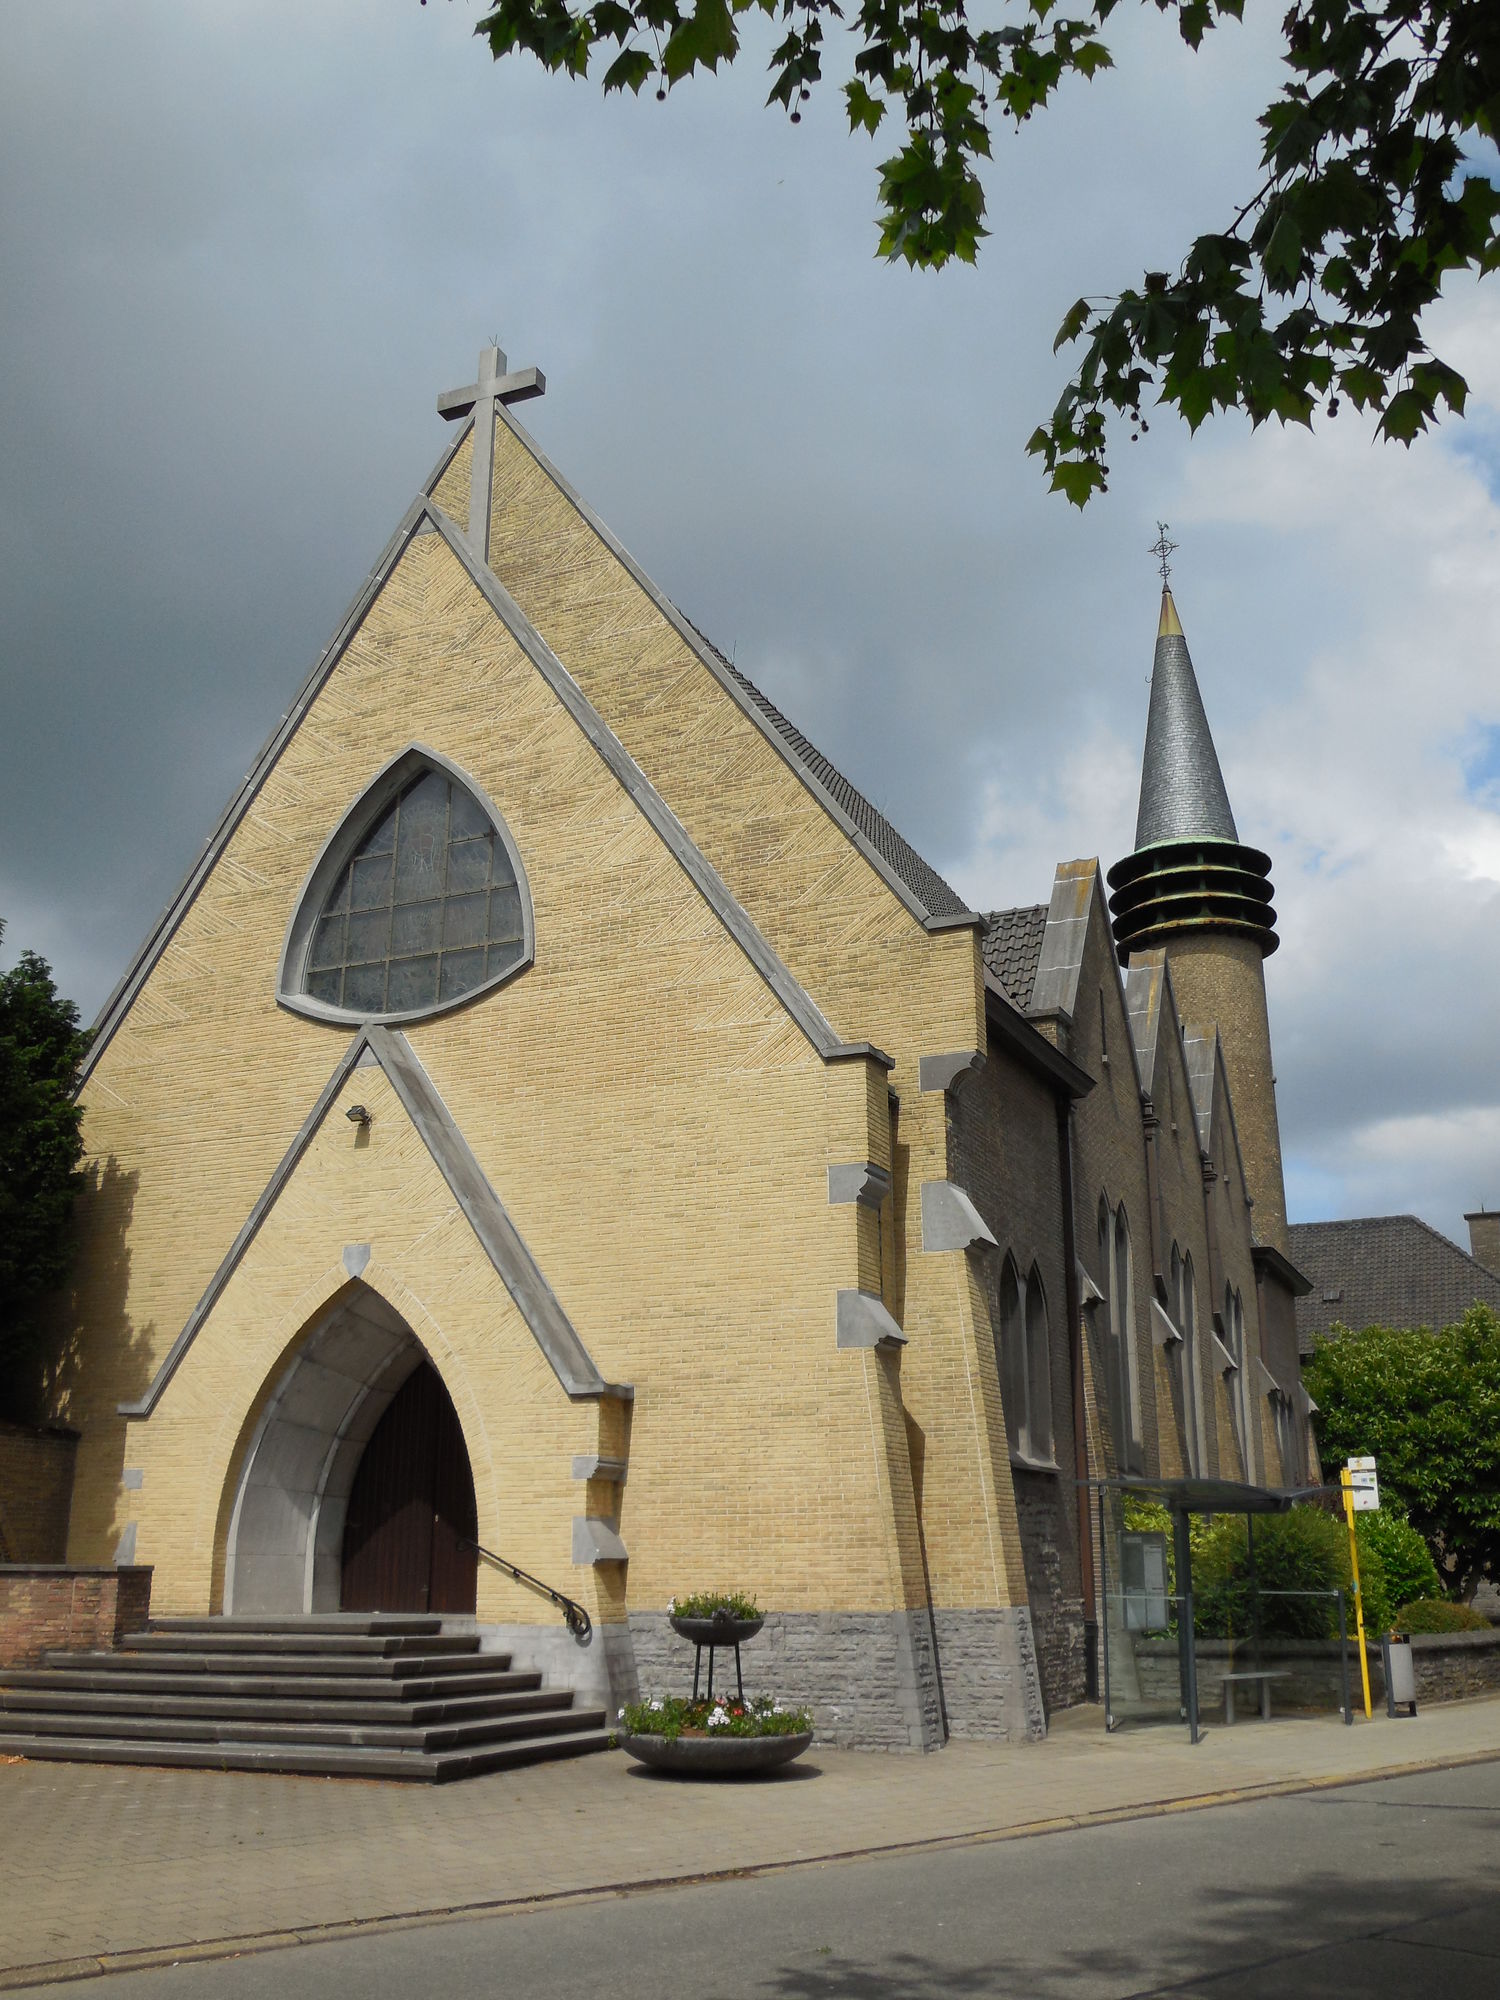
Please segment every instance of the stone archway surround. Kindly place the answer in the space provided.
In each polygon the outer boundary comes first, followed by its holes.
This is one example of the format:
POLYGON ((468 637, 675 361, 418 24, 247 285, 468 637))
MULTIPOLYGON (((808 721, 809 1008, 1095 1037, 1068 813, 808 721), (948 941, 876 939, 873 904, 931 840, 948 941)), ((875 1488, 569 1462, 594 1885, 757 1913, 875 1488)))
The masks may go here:
POLYGON ((390 1402, 427 1353, 404 1318, 370 1287, 357 1283, 320 1316, 285 1368, 262 1414, 244 1460, 230 1518, 224 1572, 223 1608, 226 1614, 293 1616, 339 1610, 343 1531, 349 1494, 362 1453, 390 1402))

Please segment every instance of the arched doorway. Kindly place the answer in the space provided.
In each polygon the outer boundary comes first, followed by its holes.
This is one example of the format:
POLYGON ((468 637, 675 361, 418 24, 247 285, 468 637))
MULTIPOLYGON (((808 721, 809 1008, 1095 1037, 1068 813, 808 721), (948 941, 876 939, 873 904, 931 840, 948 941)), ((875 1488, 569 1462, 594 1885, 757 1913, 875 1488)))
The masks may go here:
POLYGON ((355 1281, 312 1325, 275 1384, 244 1455, 228 1524, 223 1602, 226 1614, 289 1615, 365 1608, 473 1611, 477 1555, 456 1545, 475 1532, 476 1508, 471 1470, 457 1415, 427 1354, 404 1319, 372 1288, 355 1281), (356 1562, 355 1597, 369 1597, 373 1573, 386 1593, 380 1604, 345 1602, 345 1554, 356 1562), (419 1511, 428 1508, 424 1544, 419 1511), (351 1539, 351 1508, 360 1509, 351 1539))
POLYGON ((420 1611, 472 1614, 475 1610, 477 1565, 475 1496, 467 1451, 452 1403, 430 1361, 418 1364, 389 1404, 363 1451, 347 1502, 341 1568, 341 1609, 367 1611, 420 1611))

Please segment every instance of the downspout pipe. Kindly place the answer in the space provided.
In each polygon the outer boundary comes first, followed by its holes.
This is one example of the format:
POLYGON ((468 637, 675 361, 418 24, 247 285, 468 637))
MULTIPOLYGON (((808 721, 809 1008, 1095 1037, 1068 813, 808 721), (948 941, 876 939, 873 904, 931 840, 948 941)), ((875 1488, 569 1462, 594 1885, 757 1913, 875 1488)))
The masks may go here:
POLYGON ((1072 1098, 1061 1094, 1055 1098, 1063 1222, 1066 1307, 1069 1327, 1069 1354, 1072 1400, 1075 1488, 1080 1578, 1085 1634, 1086 1699, 1097 1700, 1098 1623, 1088 1482, 1088 1454, 1081 1297, 1079 1288, 1072 1150, 1072 1098))

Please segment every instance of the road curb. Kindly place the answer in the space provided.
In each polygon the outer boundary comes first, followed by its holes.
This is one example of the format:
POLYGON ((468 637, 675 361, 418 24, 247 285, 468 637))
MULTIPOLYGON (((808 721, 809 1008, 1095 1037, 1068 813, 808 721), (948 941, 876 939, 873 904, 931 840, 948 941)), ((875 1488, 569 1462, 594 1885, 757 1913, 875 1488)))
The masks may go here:
POLYGON ((770 1876, 803 1869, 914 1855, 1076 1831, 1260 1800, 1318 1792, 1500 1761, 1500 1748, 1463 1754, 1415 1760, 1360 1773, 1284 1779, 1197 1794, 1127 1804, 944 1835, 835 1850, 785 1859, 603 1884, 510 1898, 500 1897, 332 1923, 195 1940, 114 1953, 50 1960, 0 1969, 0 1991, 68 1983, 128 1972, 170 1968, 177 1964, 221 1961, 284 1949, 481 1918, 515 1915, 658 1891, 770 1876))

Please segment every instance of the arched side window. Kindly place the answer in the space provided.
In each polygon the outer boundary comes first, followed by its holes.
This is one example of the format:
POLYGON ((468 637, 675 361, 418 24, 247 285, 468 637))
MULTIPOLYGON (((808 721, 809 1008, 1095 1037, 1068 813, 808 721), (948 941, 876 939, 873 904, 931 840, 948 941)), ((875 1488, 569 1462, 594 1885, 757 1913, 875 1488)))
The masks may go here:
POLYGON ((1025 1313, 1025 1338, 1028 1434, 1031 1456, 1049 1461, 1053 1454, 1050 1348, 1048 1318, 1045 1293, 1038 1267, 1033 1263, 1027 1279, 1025 1313))
POLYGON ((1114 1303, 1119 1375, 1119 1397, 1121 1414, 1120 1445, 1122 1459, 1133 1467, 1139 1462, 1140 1431, 1139 1388, 1136 1370, 1133 1262, 1130 1232, 1125 1206, 1121 1202, 1114 1217, 1114 1303))
POLYGON ((349 1022, 405 1022, 436 1013, 497 986, 529 965, 535 952, 531 902, 519 855, 498 811, 469 779, 439 754, 414 746, 389 763, 356 802, 317 859, 300 896, 283 951, 277 992, 282 1005, 315 1018, 349 1022))
POLYGON ((1250 1424, 1250 1390, 1246 1375, 1243 1303, 1241 1294, 1226 1281, 1223 1313, 1224 1341, 1230 1364, 1226 1371, 1232 1422, 1246 1480, 1253 1479, 1250 1424))
POLYGON ((1175 1240, 1171 1247, 1169 1267, 1169 1304, 1172 1321, 1179 1333, 1183 1332, 1182 1258, 1175 1240))
POLYGON ((1001 1273, 999 1319, 999 1370, 1004 1402, 1008 1440, 1012 1450, 1025 1450, 1025 1410, 1024 1312, 1018 1275, 1012 1257, 1007 1253, 1001 1273))
POLYGON ((1007 1252, 1000 1277, 997 1353, 1010 1449, 1028 1461, 1051 1464, 1053 1453, 1050 1340, 1045 1291, 1035 1262, 1023 1283, 1012 1255, 1007 1252))

